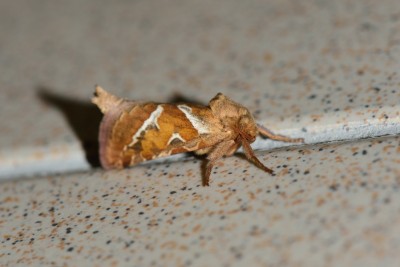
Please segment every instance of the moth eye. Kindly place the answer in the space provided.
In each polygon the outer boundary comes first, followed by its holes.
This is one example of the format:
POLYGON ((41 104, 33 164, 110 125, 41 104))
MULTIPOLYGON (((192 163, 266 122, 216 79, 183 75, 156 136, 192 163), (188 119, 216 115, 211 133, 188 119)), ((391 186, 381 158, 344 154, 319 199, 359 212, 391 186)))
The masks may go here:
POLYGON ((245 139, 250 143, 253 143, 256 139, 256 137, 251 135, 247 135, 245 139))
POLYGON ((249 135, 249 140, 250 142, 254 142, 256 140, 256 136, 254 135, 249 135))

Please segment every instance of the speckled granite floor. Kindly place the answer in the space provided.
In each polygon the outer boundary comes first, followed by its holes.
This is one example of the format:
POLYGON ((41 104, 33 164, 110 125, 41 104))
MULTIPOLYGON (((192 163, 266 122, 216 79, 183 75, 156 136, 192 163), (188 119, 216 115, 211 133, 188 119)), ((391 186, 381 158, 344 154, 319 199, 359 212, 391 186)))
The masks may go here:
POLYGON ((245 160, 236 157, 226 158, 215 170, 211 187, 200 187, 200 165, 197 160, 142 166, 121 171, 95 171, 80 174, 20 180, 1 184, 1 211, 0 226, 2 230, 0 260, 10 266, 33 264, 39 266, 53 265, 64 266, 233 266, 395 266, 400 260, 398 252, 400 248, 400 165, 399 136, 341 144, 330 144, 258 153, 262 160, 275 168, 277 175, 272 177, 255 168, 245 160))
POLYGON ((0 4, 0 112, 0 266, 147 266, 152 265, 199 266, 398 266, 400 203, 398 199, 399 168, 400 98, 400 6, 397 0, 329 1, 211 1, 94 1, 2 0, 0 4), (267 175, 239 156, 223 159, 213 171, 211 188, 200 187, 200 161, 191 157, 167 163, 151 163, 126 170, 105 172, 99 168, 97 138, 101 113, 89 102, 95 84, 99 84, 115 94, 132 99, 160 101, 183 100, 206 103, 219 91, 251 109, 257 120, 275 132, 305 138, 305 146, 283 148, 281 143, 258 139, 253 145, 261 160, 276 171, 276 177, 267 175), (328 142, 347 140, 344 144, 328 142))

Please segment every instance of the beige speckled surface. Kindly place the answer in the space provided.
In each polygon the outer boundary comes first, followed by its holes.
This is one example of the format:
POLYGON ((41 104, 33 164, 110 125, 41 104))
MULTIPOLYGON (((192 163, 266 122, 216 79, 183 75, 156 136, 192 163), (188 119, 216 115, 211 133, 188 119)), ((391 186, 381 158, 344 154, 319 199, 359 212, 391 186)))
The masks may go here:
MULTIPOLYGON (((400 119, 400 5, 397 0, 327 1, 263 1, 259 0, 239 1, 182 1, 100 1, 0 0, 0 179, 0 266, 161 266, 165 264, 177 266, 397 266, 400 261, 399 147, 400 119), (276 171, 276 176, 269 176, 239 156, 221 160, 213 171, 211 187, 201 188, 200 160, 192 157, 169 163, 150 163, 125 170, 106 172, 98 168, 97 133, 101 114, 89 101, 96 83, 114 93, 127 98, 165 102, 180 99, 206 103, 219 91, 251 109, 258 121, 276 132, 306 139, 304 146, 257 152, 261 160, 276 171), (339 144, 326 142, 345 139, 350 141, 339 144)), ((253 144, 255 149, 269 149, 283 145, 260 139, 253 144)))
POLYGON ((200 165, 197 160, 144 166, 118 171, 103 172, 99 171, 81 174, 15 181, 1 184, 0 215, 1 240, 0 261, 7 266, 22 265, 48 266, 55 262, 57 266, 298 266, 396 266, 400 260, 398 252, 400 248, 400 196, 399 192, 400 164, 399 137, 340 144, 323 145, 258 153, 262 161, 275 168, 277 175, 272 177, 257 169, 243 159, 236 157, 227 158, 215 168, 211 187, 200 187, 200 165))

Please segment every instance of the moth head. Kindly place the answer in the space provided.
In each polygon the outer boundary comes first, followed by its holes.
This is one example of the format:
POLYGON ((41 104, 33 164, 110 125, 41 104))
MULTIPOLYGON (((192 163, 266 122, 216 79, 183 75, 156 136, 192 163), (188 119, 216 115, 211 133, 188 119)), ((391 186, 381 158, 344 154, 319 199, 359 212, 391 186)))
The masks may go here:
POLYGON ((252 115, 248 109, 240 104, 233 101, 229 98, 221 93, 219 93, 210 101, 209 106, 213 112, 214 116, 218 117, 224 126, 230 128, 237 134, 251 143, 254 142, 258 134, 258 129, 254 119, 252 115))
POLYGON ((250 116, 242 116, 239 121, 238 126, 239 124, 239 134, 240 134, 242 138, 246 139, 247 141, 251 143, 255 141, 258 134, 258 129, 256 124, 251 114, 249 113, 247 114, 250 116))

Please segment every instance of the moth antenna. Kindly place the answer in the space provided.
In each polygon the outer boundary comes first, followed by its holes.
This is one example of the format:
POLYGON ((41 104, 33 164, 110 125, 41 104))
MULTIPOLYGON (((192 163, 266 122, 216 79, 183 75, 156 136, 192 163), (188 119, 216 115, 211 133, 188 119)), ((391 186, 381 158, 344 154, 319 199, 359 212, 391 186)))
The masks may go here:
POLYGON ((109 93, 101 87, 97 85, 96 84, 94 96, 92 99, 92 103, 96 104, 98 106, 102 113, 106 113, 111 109, 119 105, 123 100, 123 99, 109 93))
POLYGON ((241 140, 240 140, 243 147, 243 149, 247 158, 251 161, 258 167, 267 172, 271 174, 273 174, 273 170, 272 170, 267 167, 261 162, 259 160, 255 155, 250 145, 245 139, 241 138, 241 140))
POLYGON ((291 138, 286 136, 275 134, 271 131, 263 126, 259 124, 257 124, 257 129, 258 127, 259 134, 272 140, 280 141, 284 142, 297 143, 304 143, 304 139, 302 138, 291 138))

